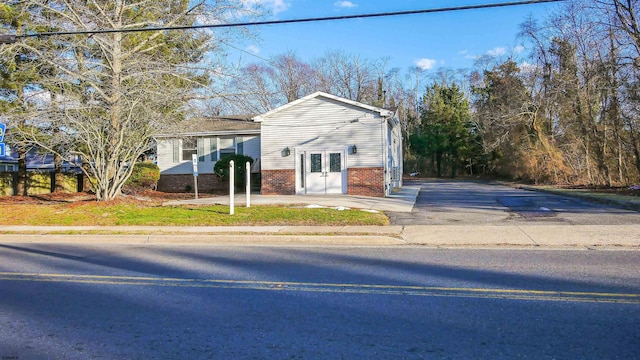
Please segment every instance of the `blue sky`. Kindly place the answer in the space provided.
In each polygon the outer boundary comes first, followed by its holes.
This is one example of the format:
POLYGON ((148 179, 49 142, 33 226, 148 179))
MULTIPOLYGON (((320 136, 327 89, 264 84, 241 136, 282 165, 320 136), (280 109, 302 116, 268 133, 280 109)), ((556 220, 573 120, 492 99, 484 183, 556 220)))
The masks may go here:
MULTIPOLYGON (((302 60, 307 61, 321 56, 330 50, 340 50, 372 60, 389 57, 389 68, 395 67, 405 69, 416 65, 426 70, 434 70, 440 67, 456 69, 472 67, 475 57, 486 54, 505 55, 526 53, 517 37, 519 26, 529 15, 542 20, 550 11, 558 8, 561 2, 529 5, 392 17, 262 26, 259 30, 260 40, 240 45, 244 50, 260 57, 267 58, 291 51, 296 53, 302 60)), ((243 0, 249 3, 262 3, 272 11, 271 19, 291 19, 414 10, 505 2, 510 0, 355 0, 347 1, 325 0, 243 0)), ((259 58, 238 52, 235 56, 242 56, 245 62, 260 62, 259 58)))

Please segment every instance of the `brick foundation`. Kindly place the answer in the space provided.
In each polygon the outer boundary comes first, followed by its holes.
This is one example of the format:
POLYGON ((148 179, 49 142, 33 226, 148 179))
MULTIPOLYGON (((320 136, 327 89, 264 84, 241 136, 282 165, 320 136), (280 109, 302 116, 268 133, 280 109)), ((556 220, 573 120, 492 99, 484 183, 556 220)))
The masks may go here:
MULTIPOLYGON (((178 193, 189 192, 194 192, 194 177, 190 174, 161 174, 157 187, 158 191, 178 193)), ((198 177, 198 191, 205 193, 228 193, 229 189, 228 182, 214 174, 200 174, 198 177)))
POLYGON ((384 168, 349 168, 347 171, 347 193, 350 195, 355 195, 377 197, 385 197, 384 178, 384 168))
POLYGON ((264 195, 295 195, 295 170, 262 170, 262 184, 261 193, 264 195))

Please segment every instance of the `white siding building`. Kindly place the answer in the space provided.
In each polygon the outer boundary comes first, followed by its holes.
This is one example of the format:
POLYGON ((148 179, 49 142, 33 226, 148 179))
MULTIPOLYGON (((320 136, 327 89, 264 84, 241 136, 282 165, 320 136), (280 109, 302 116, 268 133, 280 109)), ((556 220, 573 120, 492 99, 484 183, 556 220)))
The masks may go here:
POLYGON ((198 155, 198 186, 201 191, 211 191, 223 189, 226 185, 214 172, 214 167, 217 161, 228 154, 240 154, 249 156, 255 160, 260 160, 260 124, 254 122, 249 119, 234 117, 220 117, 208 119, 190 120, 180 125, 174 132, 156 136, 157 148, 157 163, 161 173, 158 189, 162 191, 178 192, 189 191, 193 183, 193 175, 192 154, 198 155))
POLYGON ((388 196, 394 187, 401 187, 402 161, 402 137, 399 122, 394 112, 320 92, 310 95, 253 118, 256 122, 261 123, 261 152, 262 194, 328 194, 335 193, 370 196, 388 196))

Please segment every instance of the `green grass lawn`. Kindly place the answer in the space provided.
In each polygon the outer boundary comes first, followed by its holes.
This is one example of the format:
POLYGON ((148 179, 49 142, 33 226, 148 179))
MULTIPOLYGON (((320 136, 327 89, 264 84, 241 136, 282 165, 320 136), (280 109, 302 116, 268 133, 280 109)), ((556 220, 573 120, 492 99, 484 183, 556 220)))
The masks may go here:
POLYGON ((130 226, 135 225, 158 226, 217 226, 268 225, 333 225, 337 226, 352 225, 388 225, 388 218, 382 213, 372 213, 358 210, 312 209, 295 207, 273 206, 235 207, 235 215, 229 215, 229 206, 173 206, 169 207, 157 206, 148 206, 132 203, 121 203, 107 204, 95 202, 84 202, 71 204, 58 203, 52 204, 0 204, 4 225, 59 225, 68 226, 77 225, 130 226))

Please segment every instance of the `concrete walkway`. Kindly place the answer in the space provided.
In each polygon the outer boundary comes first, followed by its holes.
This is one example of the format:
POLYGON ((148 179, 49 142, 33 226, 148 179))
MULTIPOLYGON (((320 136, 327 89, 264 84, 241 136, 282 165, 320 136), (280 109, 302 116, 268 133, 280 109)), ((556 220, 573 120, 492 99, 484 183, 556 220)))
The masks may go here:
POLYGON ((223 226, 179 227, 131 226, 108 227, 92 226, 3 226, 0 235, 0 243, 57 243, 114 244, 247 245, 332 245, 355 246, 404 246, 409 245, 435 247, 488 247, 610 249, 640 250, 640 225, 544 225, 424 225, 402 226, 260 226, 245 227, 223 226))
MULTIPOLYGON (((250 199, 251 205, 289 205, 312 206, 321 206, 334 208, 339 207, 353 208, 371 210, 401 212, 411 212, 416 201, 420 188, 416 186, 406 186, 386 198, 344 195, 324 195, 320 196, 312 195, 262 195, 252 194, 250 199)), ((187 200, 172 201, 162 204, 168 206, 197 205, 229 205, 230 196, 217 196, 213 197, 187 200)), ((245 206, 246 202, 246 194, 239 194, 234 197, 235 206, 245 206)))

